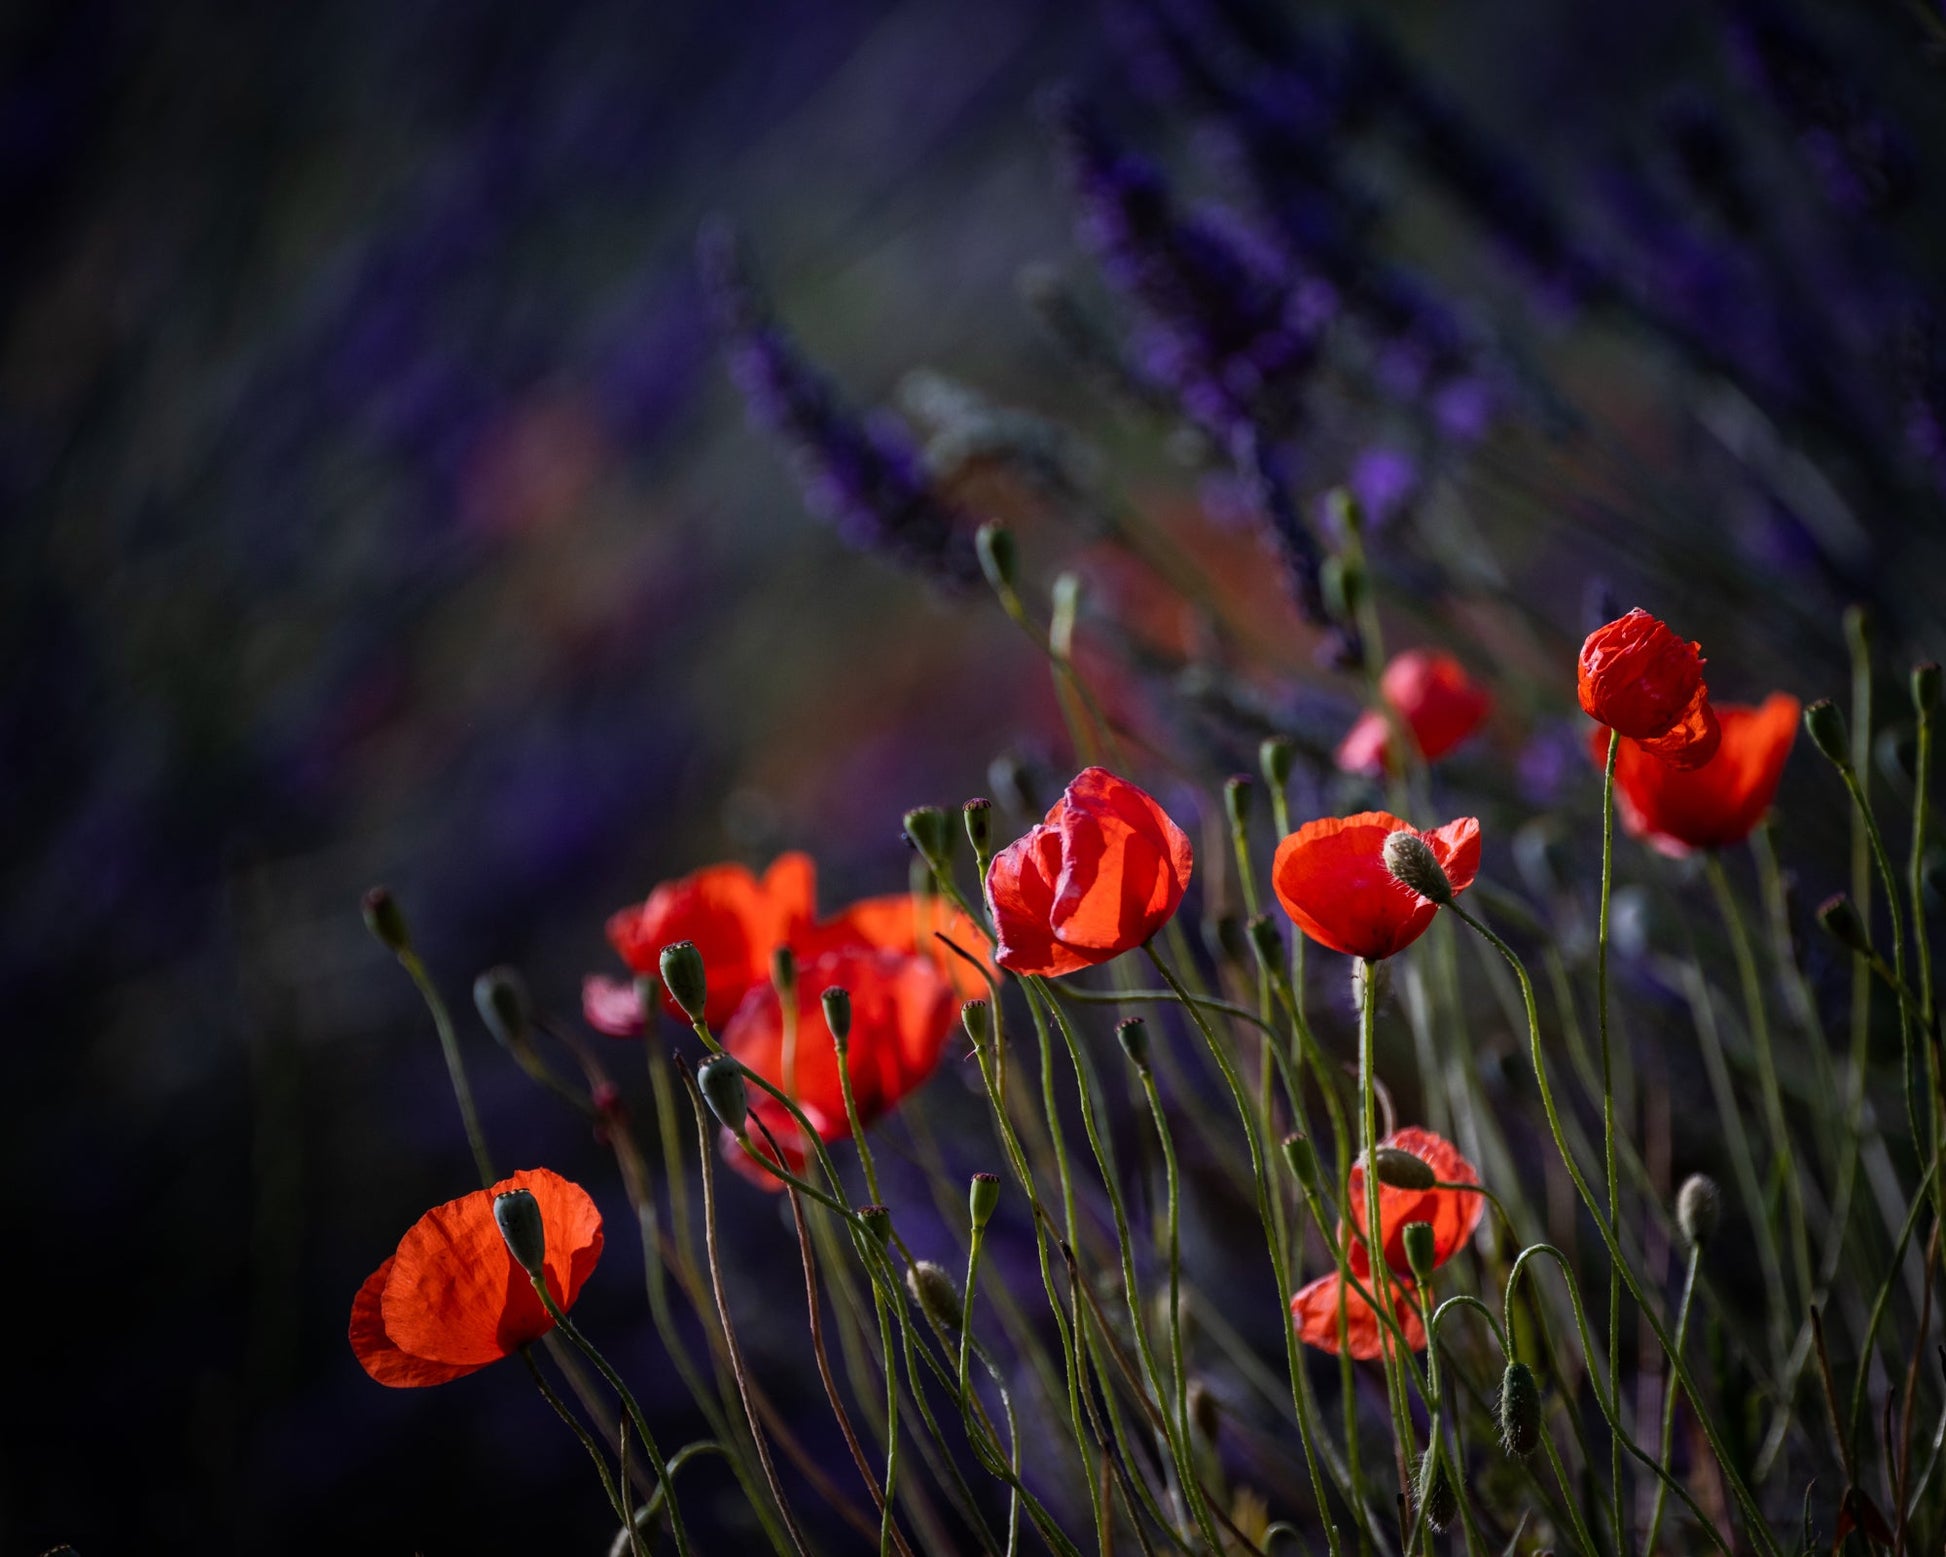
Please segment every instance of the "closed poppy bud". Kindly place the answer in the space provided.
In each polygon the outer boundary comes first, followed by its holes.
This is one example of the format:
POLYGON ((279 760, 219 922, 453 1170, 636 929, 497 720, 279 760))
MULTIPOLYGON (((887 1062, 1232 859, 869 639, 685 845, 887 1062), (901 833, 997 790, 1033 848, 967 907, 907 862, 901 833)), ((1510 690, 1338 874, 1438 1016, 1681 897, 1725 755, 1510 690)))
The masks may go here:
POLYGON ((1423 1509, 1427 1525, 1436 1532, 1443 1532, 1451 1526, 1459 1512, 1458 1497, 1437 1444, 1428 1446, 1421 1459, 1415 1489, 1417 1500, 1423 1509))
POLYGON ((483 1022, 497 1043, 518 1057, 531 1049, 531 1006, 526 988, 518 973, 510 967, 501 966, 487 970, 476 978, 473 991, 476 1007, 483 1022))
POLYGON ((1807 732, 1821 753, 1841 768, 1849 765, 1848 735, 1845 717, 1830 699, 1818 699, 1804 710, 1804 721, 1807 732))
POLYGON ((1393 1188, 1417 1191, 1429 1190, 1438 1181, 1433 1167, 1422 1158, 1409 1151, 1390 1146, 1379 1146, 1374 1153, 1377 1177, 1381 1184, 1393 1188))
POLYGON ((1855 658, 1862 659, 1870 658, 1874 637, 1872 619, 1862 603, 1854 603, 1846 608, 1842 618, 1844 631, 1848 647, 1855 658))
POLYGON ((707 972, 701 954, 693 942, 679 941, 664 948, 660 954, 659 963, 662 984, 669 995, 693 1022, 704 1022, 708 999, 707 972))
POLYGON ((984 1053, 992 1035, 992 1015, 989 1003, 985 1000, 976 1000, 963 1001, 960 1013, 962 1024, 976 1051, 984 1053))
POLYGON ((1382 857, 1386 868, 1394 878, 1420 896, 1440 906, 1448 906, 1453 900, 1452 885, 1437 857, 1424 839, 1414 831, 1400 829, 1389 834, 1383 846, 1382 857))
POLYGON ((945 813, 939 807, 927 806, 913 809, 904 814, 903 822, 905 834, 921 857, 934 869, 943 869, 949 860, 953 834, 947 824, 945 813))
MULTIPOLYGON (((1430 1281, 1436 1262, 1435 1233, 1431 1223, 1423 1221, 1412 1221, 1404 1224, 1401 1234, 1408 1264, 1415 1280, 1423 1286, 1430 1281)), ((1381 1183, 1385 1182, 1381 1171, 1381 1183)))
POLYGON ((1590 632, 1579 655, 1577 686, 1580 705, 1587 714, 1619 735, 1640 742, 1659 759, 1684 768, 1697 768, 1714 756, 1720 733, 1703 678, 1704 661, 1697 644, 1683 640, 1650 613, 1638 608, 1590 632))
POLYGON ((991 586, 998 592, 1009 592, 1015 588, 1017 576, 1017 552, 1013 534, 1004 526, 992 522, 981 525, 975 536, 976 549, 982 570, 991 586))
POLYGON ((389 889, 381 886, 370 889, 363 897, 363 916, 367 929, 379 942, 396 955, 410 950, 411 944, 409 932, 402 913, 389 889))
POLYGON ((1501 1442, 1508 1455, 1523 1459, 1532 1454, 1540 1443, 1542 1415, 1537 1381, 1528 1365, 1516 1360, 1507 1364, 1499 1397, 1498 1412, 1501 1442))
POLYGON ((886 1206, 873 1204, 859 1208, 858 1216, 868 1230, 882 1247, 889 1244, 891 1235, 891 1214, 886 1206))
POLYGON ((1935 712, 1939 706, 1941 694, 1941 666, 1935 662, 1923 662, 1912 669, 1910 681, 1911 698, 1915 709, 1923 718, 1935 712))
POLYGON ((977 858, 983 863, 991 854, 992 811, 994 807, 989 799, 976 797, 965 802, 962 807, 964 828, 977 858))
POLYGON ((1693 1248, 1699 1249, 1707 1245, 1719 1222, 1721 1207, 1721 1192, 1715 1181, 1707 1175, 1693 1173, 1680 1187, 1677 1202, 1677 1221, 1685 1241, 1693 1248))
POLYGON ((1132 1017, 1118 1024, 1115 1032, 1129 1060, 1141 1071, 1146 1073, 1149 1068, 1148 1053, 1148 1037, 1145 1023, 1140 1017, 1132 1017))
POLYGON ((745 1133, 748 1108, 747 1086, 742 1065, 730 1055, 716 1055, 702 1062, 697 1071, 697 1083, 713 1113, 732 1134, 740 1137, 745 1133))
POLYGON ((1233 774, 1224 783, 1224 803, 1230 826, 1234 833, 1244 833, 1247 829, 1250 800, 1251 780, 1247 775, 1233 774))
POLYGON ((1870 955, 1872 950, 1868 934, 1855 907, 1847 895, 1840 893, 1825 900, 1817 910, 1817 917, 1821 926, 1838 941, 1852 951, 1870 955))
POLYGON ((1328 612, 1335 621, 1349 622, 1354 619, 1363 600, 1366 582, 1363 566, 1356 560, 1343 554, 1326 558, 1321 569, 1321 584, 1328 612))
POLYGON ((1295 745, 1288 737, 1277 736, 1266 739, 1261 743, 1259 752, 1260 768, 1266 783, 1272 789, 1280 792, 1287 787, 1293 773, 1295 758, 1295 745))
POLYGON ((1309 1196, 1315 1197, 1320 1191, 1319 1171, 1314 1145, 1306 1134, 1294 1132, 1283 1137, 1281 1148, 1292 1175, 1309 1196))
POLYGON ((1213 1448, 1218 1440, 1221 1422, 1220 1402, 1202 1379, 1191 1379, 1186 1392, 1190 1426, 1205 1444, 1213 1448))
POLYGON ((839 1053, 843 1053, 850 1034, 852 1022, 851 992, 840 986, 832 986, 824 991, 821 1000, 825 1021, 839 1053))
POLYGON ((1284 949, 1283 942, 1274 922, 1268 916, 1260 915, 1248 922, 1247 933, 1257 958, 1266 969, 1275 969, 1280 964, 1284 949))
POLYGON ((493 1214, 507 1248, 515 1261, 530 1277, 543 1280, 546 1249, 546 1234, 540 1206, 532 1192, 525 1189, 514 1189, 495 1195, 493 1202, 493 1214))
POLYGON ((969 1192, 969 1207, 972 1225, 976 1229, 984 1228, 991 1218, 998 1203, 1000 1192, 1000 1181, 996 1175, 985 1171, 972 1176, 969 1192))
POLYGON ((927 1317, 938 1327, 949 1334, 957 1334, 963 1321, 963 1307, 960 1292, 952 1277, 939 1265, 930 1261, 918 1261, 907 1270, 907 1283, 911 1294, 927 1317))

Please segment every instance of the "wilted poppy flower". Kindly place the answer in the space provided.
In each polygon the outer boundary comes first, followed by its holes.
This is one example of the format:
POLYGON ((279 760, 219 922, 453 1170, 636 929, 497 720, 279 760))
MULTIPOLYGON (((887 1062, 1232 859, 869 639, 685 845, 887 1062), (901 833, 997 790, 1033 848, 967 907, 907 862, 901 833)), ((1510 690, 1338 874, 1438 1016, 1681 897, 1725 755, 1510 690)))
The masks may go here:
MULTIPOLYGON (((831 951, 799 965, 795 993, 796 1045, 787 1065, 783 1006, 773 985, 754 988, 723 1032, 723 1047, 742 1064, 792 1097, 823 1141, 842 1140, 851 1134, 837 1055, 823 1011, 822 993, 835 985, 850 992, 851 1018, 846 1063, 861 1124, 870 1125, 924 1082, 936 1068, 961 1004, 949 980, 934 959, 855 946, 831 951)), ((748 1090, 749 1112, 775 1136, 788 1167, 802 1168, 807 1145, 790 1113, 759 1087, 748 1090)), ((768 1155, 762 1131, 751 1125, 751 1145, 768 1155)), ((740 1147, 730 1147, 730 1161, 751 1168, 740 1147)), ((777 1182, 758 1168, 750 1176, 775 1188, 777 1182)))
MULTIPOLYGON (((1395 880, 1382 857, 1386 838, 1395 831, 1417 832, 1405 822, 1385 811, 1311 821, 1282 840, 1274 856, 1272 880, 1280 904, 1303 932, 1324 946, 1371 961, 1388 957, 1412 944, 1432 922, 1438 905, 1395 880)), ((1457 894, 1471 884, 1478 870, 1480 847, 1479 821, 1467 816, 1419 836, 1428 845, 1457 894)))
MULTIPOLYGON (((1380 1184, 1381 1233, 1387 1265, 1396 1275, 1408 1278, 1413 1274, 1403 1244, 1403 1228, 1410 1222, 1427 1222, 1433 1229, 1434 1246, 1433 1267, 1441 1266, 1466 1246, 1482 1217, 1485 1196, 1449 1188, 1416 1190, 1380 1184)), ((1430 1130, 1411 1126, 1386 1137, 1379 1145, 1406 1152, 1426 1163, 1440 1183, 1478 1184, 1478 1172, 1454 1145, 1430 1130)), ((1358 1238, 1364 1240, 1368 1216, 1364 1190, 1365 1170, 1362 1154, 1353 1164, 1349 1176, 1346 1213, 1358 1238)), ((1354 1254, 1364 1255, 1363 1242, 1354 1254)))
POLYGON ((377 1382, 395 1387, 418 1387, 446 1382, 482 1368, 547 1333, 554 1325, 527 1275, 509 1254, 492 1209, 496 1195, 521 1188, 532 1193, 541 1211, 546 1240, 544 1268, 549 1293, 564 1312, 570 1309, 599 1259, 604 1241, 600 1214, 584 1189, 546 1169, 527 1170, 430 1210, 406 1234, 396 1250, 360 1288, 351 1311, 349 1340, 361 1365, 377 1382))
MULTIPOLYGON (((1342 1290, 1348 1354, 1356 1360, 1373 1360, 1390 1353, 1396 1343, 1381 1325, 1375 1310, 1357 1288, 1344 1286, 1335 1271, 1308 1283, 1292 1297, 1290 1307, 1300 1341, 1333 1355, 1339 1354, 1339 1309, 1342 1290)), ((1398 1324, 1412 1350, 1423 1350, 1428 1342, 1411 1284, 1395 1282, 1390 1289, 1398 1324)), ((1366 1293, 1374 1290, 1369 1276, 1358 1268, 1362 1245, 1354 1248, 1351 1265, 1366 1293)))
MULTIPOLYGON (((637 974, 657 975, 662 949, 681 940, 693 942, 703 958, 709 984, 705 1018, 715 1028, 730 1018, 751 987, 768 981, 772 952, 809 927, 814 916, 815 868, 807 854, 788 853, 777 858, 760 880, 741 865, 715 865, 657 887, 645 902, 614 914, 606 926, 608 938, 625 963, 637 974)), ((684 1016, 665 991, 664 1005, 674 1017, 684 1016)))
MULTIPOLYGON (((1697 849, 1721 848, 1741 842, 1756 828, 1771 804, 1800 724, 1800 701, 1789 694, 1774 693, 1759 707, 1725 703, 1718 710, 1722 739, 1714 757, 1700 768, 1677 769, 1648 755, 1637 743, 1624 741, 1617 756, 1615 778, 1618 810, 1626 830, 1666 854, 1679 857, 1697 849)), ((1607 760, 1607 734, 1592 731, 1591 746, 1598 763, 1607 760)))
POLYGON ((1194 863, 1189 839, 1146 792, 1102 768, 1092 766, 1076 776, 1040 825, 993 857, 985 884, 987 901, 998 933, 997 963, 1022 975, 1059 976, 1107 961, 1146 942, 1174 913, 1182 900, 1194 863))
POLYGON ((1588 634, 1579 655, 1578 696, 1584 712, 1622 736, 1638 742, 1657 758, 1681 768, 1698 768, 1714 755, 1720 736, 1718 719, 1709 702, 1698 644, 1681 639, 1661 621, 1639 607, 1588 634))
MULTIPOLYGON (((1393 657, 1379 680, 1380 695, 1409 730, 1424 760, 1436 761, 1457 747, 1480 726, 1491 707, 1490 697, 1470 678, 1458 660, 1447 653, 1414 649, 1393 657)), ((1390 721, 1378 710, 1364 711, 1337 748, 1336 761, 1341 771, 1372 774, 1384 770, 1391 733, 1390 721)))

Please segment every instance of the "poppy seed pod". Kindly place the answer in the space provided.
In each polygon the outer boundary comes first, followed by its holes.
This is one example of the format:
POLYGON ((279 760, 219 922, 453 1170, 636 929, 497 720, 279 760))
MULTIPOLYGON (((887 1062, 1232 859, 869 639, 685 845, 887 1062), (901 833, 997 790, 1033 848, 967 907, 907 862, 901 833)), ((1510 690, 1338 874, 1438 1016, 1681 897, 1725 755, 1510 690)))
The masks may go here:
POLYGON ((1838 893, 1819 904, 1816 915, 1821 926, 1838 941, 1852 951, 1867 955, 1871 955, 1872 949, 1867 931, 1853 903, 1846 894, 1838 893))
POLYGON ((1005 526, 991 522, 982 525, 976 533, 975 544, 980 565, 989 583, 996 591, 1011 592, 1015 588, 1017 576, 1017 552, 1013 534, 1005 526))
POLYGON ((524 1188, 506 1191, 495 1196, 492 1207, 494 1217, 507 1248, 514 1260, 532 1279, 544 1280, 546 1233, 540 1206, 532 1192, 524 1188))
POLYGON ((531 1006, 524 982, 512 967, 500 966, 485 971, 476 978, 473 989, 475 1004, 483 1023, 500 1046, 518 1057, 531 1049, 531 1006))
POLYGON ((826 1025, 839 1052, 843 1052, 849 1037, 852 1023, 851 993, 841 986, 831 986, 822 993, 821 1001, 826 1025))
POLYGON ((1436 1245, 1434 1228, 1429 1222, 1415 1220, 1404 1224, 1401 1234, 1408 1264, 1415 1281, 1424 1286, 1430 1281, 1436 1264, 1436 1245))
POLYGON ((858 1216, 881 1247, 889 1245, 891 1233, 891 1215, 889 1209, 882 1205, 873 1204, 859 1208, 858 1216))
POLYGON ((963 1307, 960 1292, 952 1277, 939 1265, 930 1261, 919 1261, 909 1268, 907 1274, 908 1288, 924 1314, 940 1329, 950 1334, 957 1334, 963 1321, 963 1307))
POLYGON ((1315 1197, 1320 1190, 1319 1171, 1314 1145, 1306 1134, 1294 1132, 1284 1137, 1281 1143, 1282 1152, 1293 1176, 1310 1197, 1315 1197))
POLYGON ((715 1055, 701 1063, 697 1070, 697 1081, 706 1101, 719 1120, 732 1134, 740 1137, 745 1134, 748 1109, 747 1086, 742 1065, 730 1055, 715 1055))
POLYGON ((1678 1193, 1676 1212, 1678 1224, 1685 1242, 1697 1250, 1706 1246, 1718 1226, 1721 1208, 1721 1192, 1715 1181, 1705 1174, 1694 1174, 1685 1180, 1678 1193))
POLYGON ((1444 1532, 1455 1520, 1459 1511, 1458 1495, 1445 1466, 1444 1458, 1436 1443, 1428 1446, 1421 1459, 1415 1487, 1416 1498, 1423 1510, 1426 1523, 1435 1532, 1444 1532))
POLYGON ((1922 662, 1913 668, 1910 679, 1910 693, 1915 710, 1923 719, 1936 711, 1939 705, 1941 696, 1941 666, 1935 662, 1922 662))
POLYGON ((992 1216, 999 1200, 1000 1182, 996 1175, 985 1171, 972 1175, 969 1192, 969 1207, 972 1224, 975 1229, 983 1229, 992 1216))
POLYGON ((988 1001, 981 999, 964 1001, 960 1013, 962 1025, 976 1052, 984 1053, 992 1035, 992 1012, 988 1001))
POLYGON ((903 820, 905 834, 922 858, 935 869, 943 869, 949 860, 953 837, 943 810, 933 806, 913 808, 905 813, 903 820))
POLYGON ((1498 1406, 1500 1435, 1503 1448, 1511 1456, 1524 1459, 1533 1453, 1540 1443, 1542 1417, 1540 1397, 1537 1382, 1530 1368, 1522 1362, 1510 1361, 1505 1370, 1498 1406))
POLYGON ((1849 760, 1847 725, 1843 714, 1830 699, 1820 699, 1809 705, 1804 712, 1805 727, 1812 741, 1826 758, 1841 768, 1848 767, 1849 760))
POLYGON ((1431 847, 1417 832, 1401 829, 1388 834, 1382 849, 1383 863, 1392 877, 1420 896, 1440 906, 1449 905, 1453 899, 1452 883, 1431 847))
POLYGON ((989 799, 977 797, 965 802, 962 807, 964 829, 977 858, 983 863, 991 853, 992 819, 993 804, 989 799))
POLYGON ((1116 1025, 1116 1035, 1129 1061, 1145 1074, 1149 1069, 1148 1050, 1148 1036, 1145 1022, 1140 1017, 1131 1017, 1116 1025))
POLYGON ((708 999, 707 971, 701 954, 693 942, 684 940, 668 945, 660 952, 659 969, 664 989, 693 1023, 705 1021, 708 999))
POLYGON ((363 916, 367 929, 379 942, 397 956, 411 949, 410 935, 402 913, 388 887, 379 886, 369 890, 363 897, 363 916))
POLYGON ((1376 1174, 1380 1184, 1392 1188, 1416 1191, 1430 1190, 1438 1180, 1433 1167, 1422 1158, 1409 1151, 1395 1147, 1381 1145, 1375 1149, 1376 1174))
POLYGON ((1226 812, 1232 832, 1241 834, 1247 831, 1252 782, 1248 775, 1234 774, 1225 781, 1223 794, 1226 812))

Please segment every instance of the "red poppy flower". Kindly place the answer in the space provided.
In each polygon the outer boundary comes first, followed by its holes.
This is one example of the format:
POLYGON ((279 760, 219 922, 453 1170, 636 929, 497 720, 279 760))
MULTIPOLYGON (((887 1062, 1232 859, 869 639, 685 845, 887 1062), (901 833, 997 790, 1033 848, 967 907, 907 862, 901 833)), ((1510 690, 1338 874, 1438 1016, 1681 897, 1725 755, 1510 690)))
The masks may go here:
MULTIPOLYGON (((1697 849, 1723 848, 1748 838, 1771 805, 1800 723, 1800 701, 1786 693, 1774 693, 1759 707, 1725 703, 1718 711, 1722 739, 1714 757, 1701 767, 1681 770, 1657 760, 1636 743, 1625 740, 1617 756, 1615 779, 1618 810, 1626 830, 1666 854, 1679 857, 1697 849)), ((1608 735, 1591 731, 1591 746, 1598 764, 1606 761, 1608 735)))
MULTIPOLYGON (((1409 1278, 1413 1275, 1403 1245, 1403 1228, 1410 1222, 1427 1222, 1433 1227, 1435 1268, 1440 1267, 1466 1246, 1483 1215, 1485 1196, 1451 1189, 1410 1190, 1381 1183, 1379 1211, 1386 1264, 1398 1276, 1409 1278)), ((1411 1126, 1387 1137, 1379 1144, 1406 1152, 1426 1162, 1441 1183, 1479 1184, 1478 1172, 1449 1141, 1426 1129, 1411 1126)), ((1364 1163, 1361 1155, 1350 1170, 1346 1213, 1361 1241, 1365 1237, 1367 1212, 1364 1190, 1364 1163)), ((1362 1241, 1354 1253, 1354 1262, 1366 1252, 1362 1241)))
POLYGON ((1178 909, 1193 869, 1193 852, 1188 838, 1146 792, 1098 766, 1080 772, 1042 823, 993 858, 985 884, 987 901, 998 933, 997 963, 1022 975, 1059 976, 1107 961, 1146 942, 1178 909))
MULTIPOLYGON (((1393 831, 1417 831, 1391 813, 1374 811, 1309 822, 1282 840, 1274 856, 1272 878, 1279 901, 1300 929, 1321 945, 1371 961, 1388 957, 1412 944, 1432 922, 1438 906, 1392 877, 1383 860, 1384 841, 1393 831)), ((1477 874, 1480 850, 1479 821, 1467 816, 1428 833, 1419 833, 1445 870, 1455 895, 1470 885, 1477 874)))
POLYGON ((492 1212, 495 1195, 518 1188, 532 1192, 541 1210, 546 1236, 544 1268, 549 1293, 563 1311, 570 1309, 599 1259, 604 1241, 600 1214, 585 1190, 547 1169, 527 1170, 430 1210, 405 1235, 397 1249, 359 1289, 351 1311, 349 1341, 360 1363, 375 1381, 394 1387, 418 1387, 446 1382, 482 1368, 547 1333, 554 1325, 530 1280, 509 1254, 492 1212))
POLYGON ((927 957, 942 968, 961 1000, 987 997, 988 989, 980 973, 938 939, 942 934, 992 972, 990 945, 983 928, 936 895, 900 893, 864 899, 817 924, 792 944, 801 962, 835 950, 854 947, 927 957))
MULTIPOLYGON (((1366 1361, 1389 1355, 1397 1343, 1381 1325, 1375 1310, 1358 1289, 1342 1287, 1339 1275, 1334 1271, 1307 1284, 1292 1297, 1290 1307, 1299 1338, 1308 1345, 1336 1356, 1339 1352, 1339 1312, 1342 1289, 1348 1350, 1352 1359, 1366 1361)), ((1397 1322, 1412 1350, 1423 1350, 1428 1342, 1411 1284, 1393 1283, 1391 1290, 1397 1322)), ((1358 1272, 1364 1291, 1373 1291, 1371 1279, 1358 1272)))
MULTIPOLYGON (((723 1033, 723 1046, 746 1067, 792 1096, 822 1140, 840 1141, 851 1134, 837 1057, 822 1006, 823 991, 837 985, 850 992, 852 1020, 845 1059, 861 1124, 869 1125, 923 1083, 936 1067, 957 1017, 960 999, 934 959, 852 946, 827 953, 798 966, 795 1049, 787 1067, 782 1003, 773 985, 754 988, 723 1033)), ((789 1168, 802 1168, 807 1146, 789 1112, 760 1088, 749 1088, 750 1111, 775 1137, 789 1168)), ((728 1145, 731 1162, 751 1168, 740 1147, 728 1145)), ((761 1131, 752 1126, 751 1143, 768 1155, 761 1131)), ((757 1168, 751 1176, 773 1188, 777 1182, 757 1168)))
POLYGON ((1634 740, 1663 761, 1682 768, 1698 768, 1713 757, 1721 734, 1717 718, 1709 702, 1698 644, 1680 639, 1663 622, 1637 607, 1623 617, 1599 627, 1585 639, 1578 663, 1578 695, 1583 712, 1623 736, 1634 740))
MULTIPOLYGON (((713 1028, 729 1020, 750 988, 769 980, 771 954, 809 926, 814 916, 815 866, 807 854, 789 853, 778 857, 760 880, 740 865, 715 865, 658 886, 644 903, 617 912, 607 923, 608 938, 627 965, 638 974, 657 975, 661 950, 678 941, 692 941, 702 956, 709 980, 705 1017, 713 1028)), ((687 1020, 665 991, 663 1000, 672 1016, 687 1020)))
MULTIPOLYGON (((1447 653, 1414 649, 1394 656, 1379 680, 1380 695, 1406 725, 1423 759, 1434 762, 1457 747, 1480 726, 1491 708, 1491 698, 1470 678, 1458 660, 1447 653)), ((1342 771, 1374 774, 1385 769, 1391 732, 1389 720, 1378 710, 1364 711, 1338 746, 1335 762, 1342 771)))

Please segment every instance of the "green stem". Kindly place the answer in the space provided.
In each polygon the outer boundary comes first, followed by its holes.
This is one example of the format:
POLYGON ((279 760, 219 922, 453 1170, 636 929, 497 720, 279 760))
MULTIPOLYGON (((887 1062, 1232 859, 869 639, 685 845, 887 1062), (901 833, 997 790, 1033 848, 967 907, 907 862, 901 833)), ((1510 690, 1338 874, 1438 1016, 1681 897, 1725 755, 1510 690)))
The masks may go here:
POLYGON ((414 983, 432 1016, 465 1131, 483 1187, 491 1187, 498 1179, 490 1157, 448 1008, 417 951, 408 946, 397 954, 399 962, 414 983))
MULTIPOLYGON (((1679 1350, 1684 1346, 1701 1256, 1701 1246, 1691 1244, 1674 1334, 1674 1343, 1679 1350)), ((1662 1409, 1658 1453, 1658 1462, 1666 1475, 1670 1463, 1678 1382, 1673 1374, 1666 1382, 1662 1409)), ((1666 1485, 1658 1481, 1643 1549, 1644 1557, 1654 1557, 1657 1539, 1665 1510, 1666 1485)))
MULTIPOLYGON (((1619 1221, 1619 1174, 1617 1165, 1612 1052, 1609 1022, 1608 958, 1613 857, 1613 793, 1621 735, 1611 730, 1605 759, 1602 801, 1602 847, 1597 946, 1597 1009, 1602 1101, 1604 1163, 1609 1237, 1612 1244, 1619 1221)), ((1617 1252, 1610 1274, 1608 1324, 1608 1364, 1611 1381, 1619 1377, 1621 1325, 1621 1258, 1617 1252)), ((1626 1545, 1621 1446, 1618 1438, 1611 1440, 1610 1478, 1611 1511, 1618 1550, 1626 1545)))

